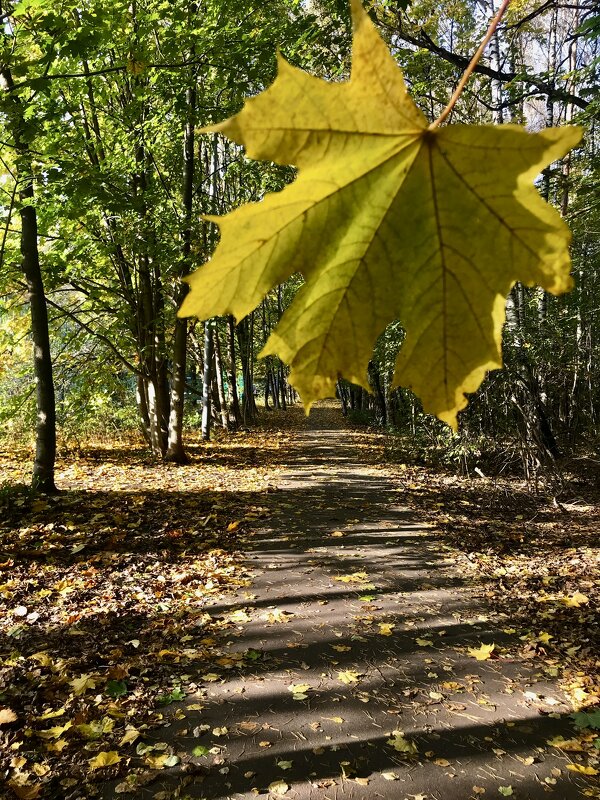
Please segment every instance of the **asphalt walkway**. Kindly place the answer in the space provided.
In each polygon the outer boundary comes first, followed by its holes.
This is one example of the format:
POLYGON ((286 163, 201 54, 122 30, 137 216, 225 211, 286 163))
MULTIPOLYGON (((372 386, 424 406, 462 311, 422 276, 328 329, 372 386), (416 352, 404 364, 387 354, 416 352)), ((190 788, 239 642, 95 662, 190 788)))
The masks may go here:
POLYGON ((495 655, 510 650, 512 631, 496 624, 489 610, 480 606, 433 529, 398 504, 395 481, 365 457, 359 436, 330 423, 331 415, 316 409, 305 429, 295 435, 285 454, 286 470, 270 499, 273 512, 269 527, 253 536, 247 554, 253 582, 219 605, 207 608, 211 616, 225 619, 223 670, 189 677, 198 688, 161 736, 182 756, 180 766, 162 773, 135 796, 249 800, 258 796, 284 796, 292 800, 393 800, 476 800, 492 798, 579 800, 594 779, 568 770, 569 754, 547 744, 560 734, 567 740, 572 732, 566 700, 532 663, 495 655), (239 654, 251 652, 250 666, 240 667, 239 654), (494 643, 497 649, 490 658, 476 658, 494 643))

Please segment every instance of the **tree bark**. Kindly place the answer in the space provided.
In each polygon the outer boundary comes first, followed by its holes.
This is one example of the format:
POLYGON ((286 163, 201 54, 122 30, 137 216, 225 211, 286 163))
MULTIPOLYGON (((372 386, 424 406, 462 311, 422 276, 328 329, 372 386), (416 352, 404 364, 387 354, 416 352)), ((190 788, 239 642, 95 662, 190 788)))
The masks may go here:
MULTIPOLYGON (((183 443, 183 427, 187 350, 187 336, 188 324, 187 319, 177 317, 175 322, 173 348, 168 437, 168 445, 165 460, 182 464, 188 462, 183 443)), ((184 134, 182 188, 182 199, 184 211, 184 224, 182 232, 182 260, 179 274, 180 278, 189 272, 190 266, 194 185, 194 164, 196 89, 194 84, 186 90, 186 107, 187 113, 184 134)), ((190 287, 182 282, 176 294, 176 304, 179 309, 190 287)))
POLYGON ((238 340, 242 370, 243 387, 242 404, 242 410, 243 424, 248 425, 254 421, 256 414, 256 407, 254 399, 253 374, 252 365, 252 322, 253 314, 250 319, 247 317, 240 321, 237 327, 238 340))
POLYGON ((33 203, 34 195, 33 177, 29 147, 23 135, 24 120, 23 107, 19 98, 13 94, 14 86, 11 70, 2 66, 0 73, 2 87, 9 99, 8 125, 17 154, 16 165, 16 180, 20 187, 19 191, 21 226, 21 266, 27 284, 30 307, 34 373, 36 386, 36 442, 32 478, 32 488, 37 491, 55 494, 56 423, 55 396, 46 300, 39 256, 37 216, 33 203))
POLYGON ((212 320, 207 320, 204 324, 204 364, 203 385, 202 408, 202 439, 206 441, 210 440, 211 414, 211 393, 213 354, 212 320))
POLYGON ((223 374, 220 341, 216 324, 213 331, 214 365, 221 419, 221 425, 226 430, 229 426, 227 407, 224 389, 223 374))
POLYGON ((240 425, 242 420, 242 416, 239 401, 237 386, 236 353, 235 342, 235 322, 233 316, 229 315, 227 320, 228 326, 228 335, 227 339, 229 364, 228 379, 230 385, 231 399, 231 411, 234 417, 236 428, 240 425))

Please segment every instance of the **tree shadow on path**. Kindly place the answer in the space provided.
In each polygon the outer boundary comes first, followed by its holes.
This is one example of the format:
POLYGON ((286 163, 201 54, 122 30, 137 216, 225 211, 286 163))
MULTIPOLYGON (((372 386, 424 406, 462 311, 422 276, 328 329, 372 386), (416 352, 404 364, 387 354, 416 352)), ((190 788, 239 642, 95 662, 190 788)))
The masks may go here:
MULTIPOLYGON (((248 567, 253 577, 252 586, 209 607, 211 616, 224 619, 223 646, 230 659, 210 673, 188 669, 189 685, 198 685, 166 726, 143 737, 145 746, 165 742, 181 762, 163 771, 143 770, 143 755, 130 764, 141 769, 130 785, 135 797, 238 798, 246 800, 269 791, 299 800, 420 797, 439 800, 508 796, 523 800, 553 796, 562 800, 578 800, 591 779, 568 770, 567 764, 580 758, 578 753, 565 753, 548 744, 554 737, 575 735, 567 702, 543 671, 544 650, 541 644, 530 660, 521 660, 508 620, 494 619, 475 600, 434 530, 397 503, 397 487, 357 453, 352 432, 328 429, 316 408, 316 430, 299 433, 285 455, 290 467, 272 498, 270 527, 251 536, 247 544, 248 567), (474 658, 484 644, 496 646, 488 660, 474 658)), ((102 797, 114 797, 114 783, 102 786, 102 797)))

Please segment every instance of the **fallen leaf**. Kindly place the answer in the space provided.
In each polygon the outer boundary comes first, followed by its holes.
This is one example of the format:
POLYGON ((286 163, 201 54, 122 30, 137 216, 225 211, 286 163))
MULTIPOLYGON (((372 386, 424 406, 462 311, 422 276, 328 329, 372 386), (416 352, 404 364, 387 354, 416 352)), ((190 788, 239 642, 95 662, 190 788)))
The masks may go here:
POLYGON ((290 788, 288 784, 281 780, 277 780, 268 785, 268 791, 272 794, 280 796, 284 795, 288 792, 290 788))
POLYGON ((66 713, 67 710, 65 706, 63 706, 56 710, 50 710, 34 718, 40 721, 44 721, 48 719, 55 718, 62 716, 66 713))
POLYGON ((379 633, 384 636, 391 636, 395 627, 394 623, 379 623, 379 633))
POLYGON ((577 712, 570 715, 573 719, 577 728, 581 729, 590 728, 600 730, 600 710, 587 712, 577 712))
POLYGON ((173 767, 180 763, 179 757, 175 755, 170 755, 165 753, 155 755, 151 754, 145 754, 145 762, 153 769, 158 770, 173 767))
POLYGON ((18 719, 17 714, 9 708, 2 708, 0 711, 0 725, 6 725, 10 724, 18 719))
POLYGON ((345 684, 351 684, 356 683, 360 680, 361 674, 355 671, 349 670, 343 671, 338 671, 338 680, 345 684))
POLYGON ((122 746, 135 742, 140 735, 141 735, 139 731, 132 728, 130 728, 125 731, 125 733, 119 743, 120 746, 122 746))
POLYGON ((512 796, 514 792, 512 786, 508 785, 510 786, 499 786, 498 789, 499 793, 504 796, 512 796))
POLYGON ((107 752, 100 752, 93 758, 89 760, 90 768, 91 770, 95 770, 111 766, 120 762, 122 757, 115 751, 109 751, 107 752))
POLYGON ((367 573, 363 572, 355 572, 353 573, 334 577, 334 580, 346 583, 363 583, 369 580, 367 573))
POLYGON ((305 693, 311 690, 311 684, 290 684, 287 688, 291 693, 296 694, 305 693))
POLYGON ((482 643, 479 648, 468 648, 468 654, 478 660, 481 661, 489 659, 495 650, 495 644, 484 644, 482 643))
POLYGON ((579 740, 575 739, 566 740, 561 736, 557 736, 545 742, 550 746, 563 750, 566 752, 583 752, 585 748, 579 740))
POLYGON ((97 676, 90 674, 84 674, 79 677, 69 682, 69 684, 73 689, 75 695, 79 696, 85 693, 86 691, 94 689, 96 685, 97 676))
POLYGON ((115 724, 115 720, 106 716, 99 720, 95 720, 89 723, 83 723, 75 726, 79 733, 85 738, 89 740, 94 740, 100 738, 107 733, 110 733, 113 729, 115 724))
POLYGON ((585 595, 579 592, 575 592, 573 595, 569 596, 562 597, 561 601, 565 606, 570 607, 578 608, 589 603, 589 598, 585 595))
POLYGON ((387 743, 393 747, 398 752, 410 755, 414 755, 418 753, 417 745, 412 741, 406 739, 403 732, 399 731, 394 731, 391 739, 387 740, 387 743))
POLYGON ((263 614, 263 619, 265 619, 271 623, 286 623, 296 616, 292 613, 280 610, 281 609, 274 609, 264 616, 263 614))
POLYGON ((433 646, 433 642, 429 639, 422 638, 418 637, 415 641, 417 645, 422 647, 433 646))
POLYGON ((583 774, 592 776, 600 774, 598 770, 591 766, 586 766, 579 764, 568 764, 566 768, 571 771, 583 774))
POLYGON ((72 726, 72 722, 70 721, 63 726, 55 726, 44 730, 36 731, 36 735, 40 738, 45 739, 58 739, 65 731, 69 730, 72 726))
POLYGON ((517 759, 526 766, 529 766, 535 763, 535 758, 532 756, 524 757, 517 755, 517 759))
POLYGON ((42 784, 23 784, 12 778, 7 784, 14 794, 19 800, 35 800, 40 797, 40 794, 43 788, 42 784))

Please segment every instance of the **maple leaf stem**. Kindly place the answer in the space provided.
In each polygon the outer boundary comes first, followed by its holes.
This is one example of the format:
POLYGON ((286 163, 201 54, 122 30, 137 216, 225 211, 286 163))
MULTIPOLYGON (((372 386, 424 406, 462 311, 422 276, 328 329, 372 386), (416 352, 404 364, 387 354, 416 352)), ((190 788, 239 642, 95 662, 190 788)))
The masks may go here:
POLYGON ((479 61, 487 45, 494 34, 511 0, 503 0, 497 12, 491 21, 485 36, 480 45, 463 74, 456 89, 453 94, 449 102, 437 119, 429 125, 429 131, 437 128, 450 114, 463 91, 465 86, 479 61))

